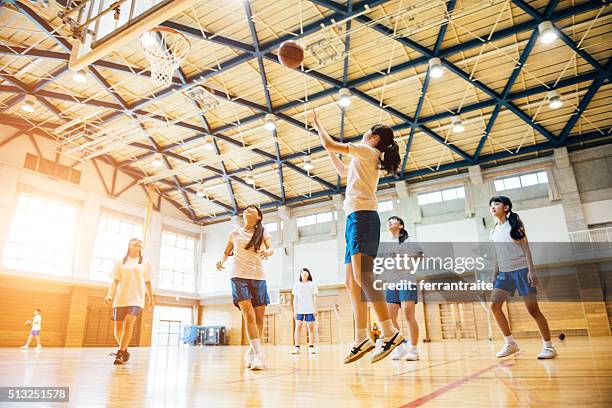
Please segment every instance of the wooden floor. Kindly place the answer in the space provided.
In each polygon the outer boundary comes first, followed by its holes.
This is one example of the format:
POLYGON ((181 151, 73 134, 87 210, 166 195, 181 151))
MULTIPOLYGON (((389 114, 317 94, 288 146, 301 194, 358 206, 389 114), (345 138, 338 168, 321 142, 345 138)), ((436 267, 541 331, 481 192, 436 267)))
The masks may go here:
MULTIPOLYGON (((429 407, 548 407, 612 407, 612 338, 569 337, 565 342, 555 342, 560 355, 556 360, 542 361, 535 359, 541 343, 535 339, 521 340, 521 353, 501 361, 493 357, 501 342, 448 341, 420 345, 421 360, 417 362, 397 362, 387 359, 374 365, 365 360, 346 366, 341 363, 346 345, 321 346, 317 355, 289 355, 290 346, 266 346, 268 369, 261 372, 250 372, 241 361, 245 347, 167 347, 131 349, 131 361, 125 366, 113 366, 109 348, 46 348, 40 351, 0 348, 0 386, 70 386, 70 406, 97 407, 127 407, 150 406, 185 407, 306 407, 311 408, 336 407, 414 407, 422 405, 429 407)), ((22 408, 34 404, 18 404, 22 408)))

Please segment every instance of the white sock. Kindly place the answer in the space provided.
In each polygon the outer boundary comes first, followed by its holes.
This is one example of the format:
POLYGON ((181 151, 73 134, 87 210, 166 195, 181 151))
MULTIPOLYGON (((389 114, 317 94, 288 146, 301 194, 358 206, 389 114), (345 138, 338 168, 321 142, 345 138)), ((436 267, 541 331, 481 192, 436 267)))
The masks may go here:
POLYGON ((356 341, 360 341, 364 340, 368 336, 367 329, 368 328, 355 328, 355 339, 356 341))
POLYGON ((389 319, 382 322, 381 323, 382 336, 384 337, 388 337, 393 336, 397 330, 394 327, 392 323, 391 319, 389 319))
POLYGON ((250 340, 250 342, 251 346, 255 353, 255 354, 259 354, 262 352, 261 343, 260 339, 258 338, 256 339, 250 340))
POLYGON ((512 335, 508 335, 510 336, 504 336, 505 345, 506 344, 515 344, 515 341, 512 335))
POLYGON ((415 353, 417 353, 417 345, 411 345, 411 351, 415 353))
POLYGON ((553 341, 547 341, 543 340, 543 348, 551 348, 553 347, 552 342, 553 341))

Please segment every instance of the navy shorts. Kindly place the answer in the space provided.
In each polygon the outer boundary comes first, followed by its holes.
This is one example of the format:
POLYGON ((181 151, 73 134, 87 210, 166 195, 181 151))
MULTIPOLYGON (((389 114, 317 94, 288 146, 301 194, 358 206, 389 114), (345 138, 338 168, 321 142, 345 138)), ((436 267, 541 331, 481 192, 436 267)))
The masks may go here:
POLYGON ((536 288, 531 286, 528 281, 528 268, 524 268, 519 270, 508 272, 499 272, 494 283, 494 288, 498 289, 502 289, 510 293, 513 297, 515 292, 518 288, 519 296, 526 296, 530 294, 537 294, 536 288))
POLYGON ((113 315, 111 320, 116 321, 120 321, 124 320, 127 314, 132 314, 130 315, 138 316, 141 312, 143 308, 142 307, 134 306, 127 306, 123 307, 117 307, 113 308, 113 315))
POLYGON ((346 246, 344 264, 351 264, 351 256, 359 253, 371 256, 372 258, 376 258, 380 240, 380 227, 381 229, 380 217, 376 211, 357 211, 348 215, 346 219, 345 234, 346 246))
POLYGON ((316 321, 315 320, 314 314, 296 314, 296 320, 301 321, 312 322, 316 321))
POLYGON ((394 290, 386 289, 385 292, 385 297, 386 303, 402 304, 400 302, 405 302, 412 301, 418 304, 418 295, 416 290, 402 289, 404 290, 394 290))
POLYGON ((250 299, 253 307, 256 307, 264 305, 268 305, 270 301, 267 290, 266 280, 260 280, 248 279, 236 277, 231 278, 232 297, 234 305, 239 308, 238 302, 250 299))
POLYGON ((40 330, 31 330, 30 335, 33 336, 38 336, 40 332, 40 330))

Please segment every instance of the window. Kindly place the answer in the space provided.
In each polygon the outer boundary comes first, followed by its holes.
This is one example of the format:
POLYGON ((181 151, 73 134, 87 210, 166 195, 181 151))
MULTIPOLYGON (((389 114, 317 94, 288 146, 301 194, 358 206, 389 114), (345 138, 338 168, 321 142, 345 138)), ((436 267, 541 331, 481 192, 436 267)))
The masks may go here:
POLYGON ((494 184, 497 191, 501 191, 518 188, 532 186, 540 184, 548 184, 547 173, 544 171, 539 171, 539 172, 504 178, 495 180, 494 184))
POLYGON ((331 211, 325 212, 306 216, 298 217, 297 220, 297 226, 300 227, 311 225, 324 223, 333 221, 332 220, 333 215, 331 211))
POLYGON ((456 188, 446 189, 444 190, 425 193, 418 194, 417 199, 419 205, 424 205, 454 200, 461 199, 465 198, 465 192, 464 187, 458 187, 456 188))
POLYGON ((195 257, 196 239, 180 234, 168 231, 162 231, 161 257, 160 260, 161 265, 160 269, 160 273, 157 285, 159 288, 180 291, 193 292, 195 289, 195 257))
POLYGON ((271 223, 266 223, 265 222, 264 227, 267 232, 274 232, 278 231, 278 223, 276 222, 269 222, 271 223))
POLYGON ((154 346, 160 346, 179 345, 181 342, 183 327, 193 324, 193 320, 192 309, 188 307, 155 306, 154 310, 153 325, 153 331, 152 342, 154 346))
POLYGON ((58 275, 70 275, 72 272, 73 244, 77 210, 75 206, 22 192, 18 199, 18 204, 12 222, 8 238, 3 251, 3 266, 7 268, 58 275))
POLYGON ((385 200, 387 201, 382 201, 378 202, 378 212, 384 212, 391 211, 393 208, 393 204, 392 200, 385 200))
POLYGON ((99 222, 95 245, 90 267, 90 278, 94 280, 111 281, 109 274, 116 261, 122 258, 126 253, 129 241, 133 238, 143 239, 143 225, 116 217, 108 215, 102 215, 99 222))

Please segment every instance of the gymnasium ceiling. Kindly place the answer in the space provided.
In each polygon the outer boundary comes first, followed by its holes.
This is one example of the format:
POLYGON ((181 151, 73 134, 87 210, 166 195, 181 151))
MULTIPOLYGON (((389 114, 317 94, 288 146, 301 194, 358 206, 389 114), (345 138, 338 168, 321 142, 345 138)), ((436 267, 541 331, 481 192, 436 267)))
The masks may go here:
MULTIPOLYGON (((576 148, 610 142, 612 119, 610 112, 611 5, 598 1, 475 1, 364 0, 360 1, 302 0, 202 0, 164 24, 186 34, 193 48, 168 88, 158 86, 149 78, 148 65, 137 39, 100 60, 87 69, 87 83, 76 83, 67 63, 71 47, 68 31, 59 18, 48 19, 36 12, 30 1, 5 1, 0 11, 0 121, 55 140, 59 151, 66 156, 106 162, 153 188, 194 222, 205 223, 225 219, 253 202, 265 209, 317 200, 343 192, 345 179, 340 182, 307 119, 307 111, 316 107, 328 132, 339 140, 353 141, 377 121, 394 126, 403 158, 401 179, 416 180, 456 173, 474 164, 490 165, 537 155, 562 145, 576 148), (278 46, 287 39, 297 40, 308 49, 302 68, 293 71, 279 64, 277 56, 278 46), (547 45, 539 41, 538 23, 550 19, 559 32, 559 39, 547 45), (213 94, 205 104, 195 104, 186 91, 201 84, 213 94), (433 56, 441 59, 445 74, 439 78, 430 77, 427 62, 433 56), (336 51, 328 61, 317 60, 311 51, 314 43, 336 51), (337 103, 339 88, 350 89, 352 105, 343 111, 337 103), (546 92, 554 89, 562 96, 563 107, 551 110, 546 92), (450 127, 453 115, 461 116, 465 130, 455 134, 450 127), (263 128, 266 114, 275 115, 277 128, 275 132, 263 128), (36 104, 35 113, 26 113, 19 107, 29 98, 36 104), (303 168, 306 159, 314 166, 309 172, 303 168), (103 148, 93 149, 92 140, 103 148), (153 165, 160 158, 161 167, 153 165)), ((382 188, 392 185, 398 178, 381 178, 382 188)))

